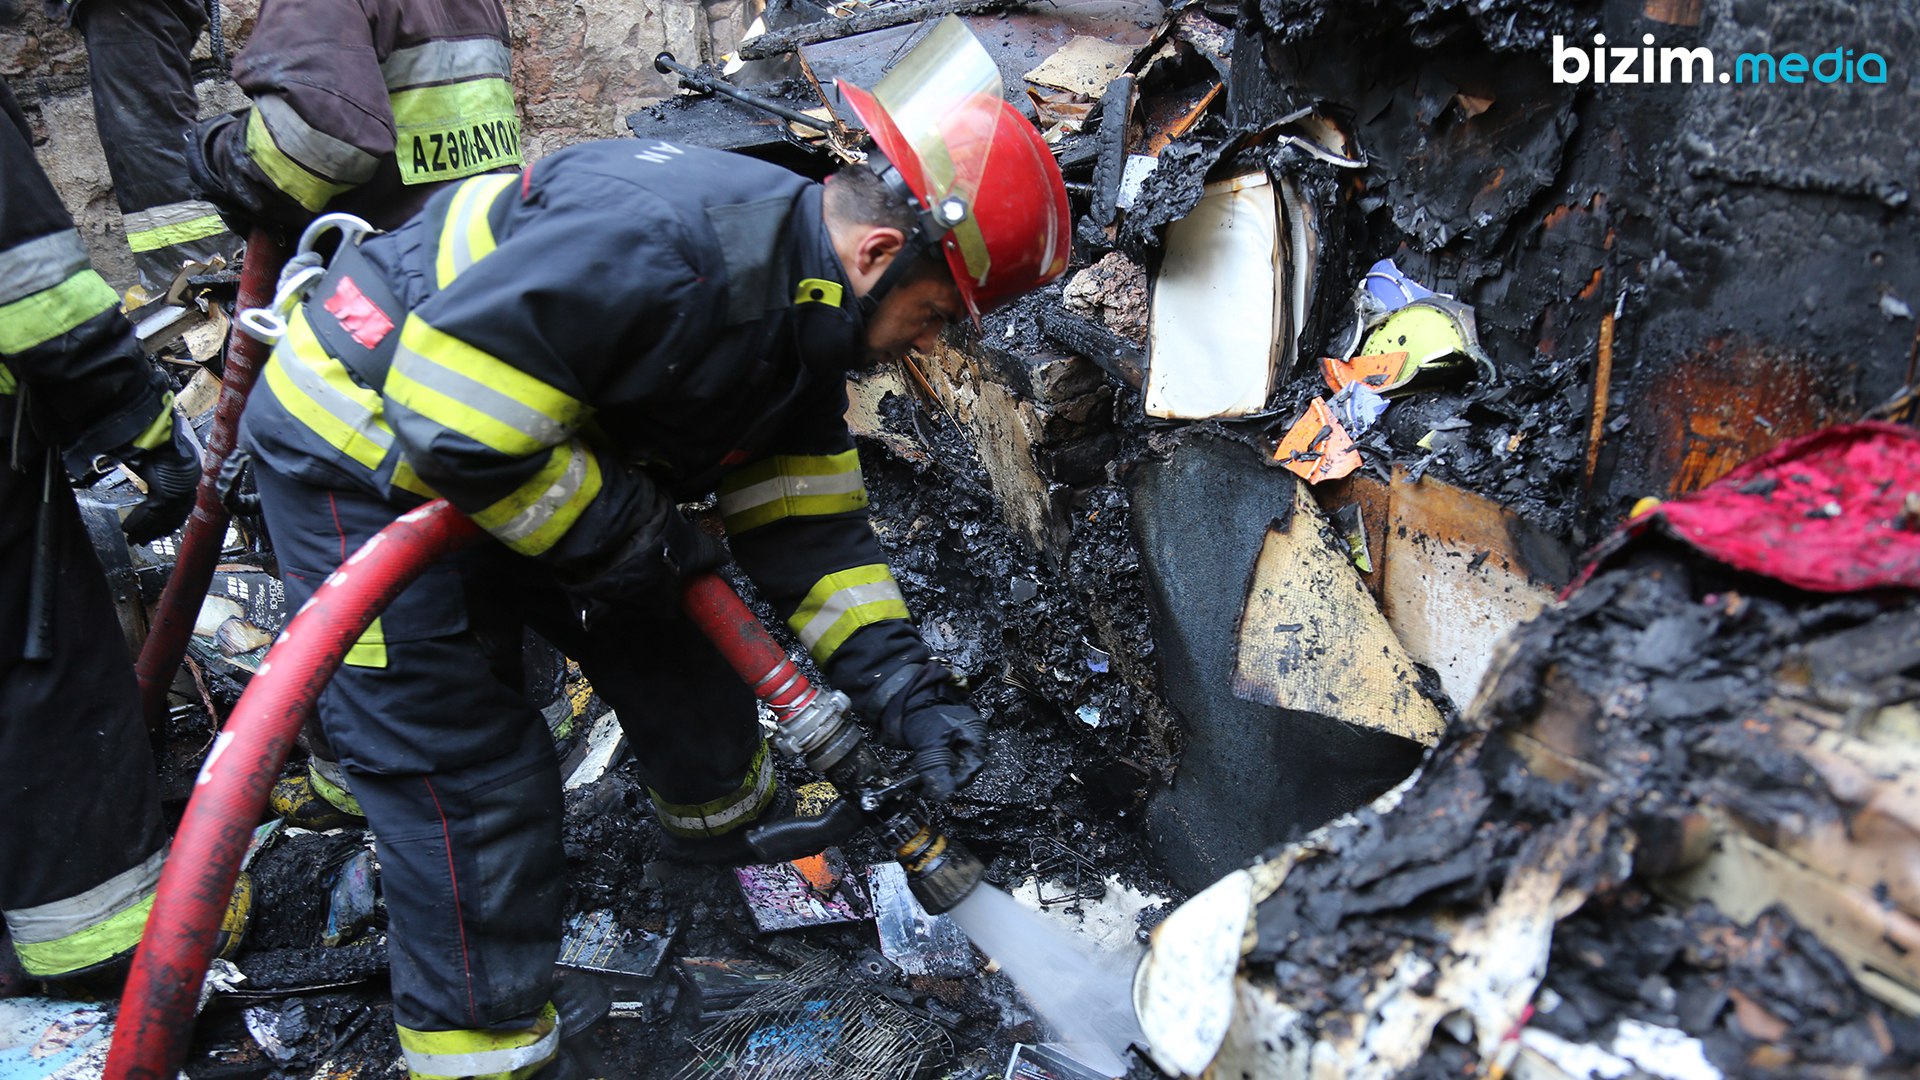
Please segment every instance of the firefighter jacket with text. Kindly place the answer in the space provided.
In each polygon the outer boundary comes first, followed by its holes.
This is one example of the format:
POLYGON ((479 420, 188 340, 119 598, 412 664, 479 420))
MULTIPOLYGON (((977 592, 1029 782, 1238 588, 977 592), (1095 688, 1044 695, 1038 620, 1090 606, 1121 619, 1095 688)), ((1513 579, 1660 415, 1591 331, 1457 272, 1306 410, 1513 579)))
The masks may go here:
POLYGON ((875 691, 890 673, 930 658, 872 533, 860 465, 845 420, 847 371, 863 359, 863 320, 822 218, 822 187, 775 166, 724 152, 631 139, 571 146, 520 174, 474 177, 441 193, 407 226, 344 251, 292 318, 246 414, 246 438, 273 469, 317 485, 374 491, 400 509, 441 494, 515 552, 546 561, 582 597, 620 603, 624 568, 657 562, 677 504, 716 492, 733 553, 836 686, 872 717, 875 691))
POLYGON ((352 212, 386 229, 407 221, 444 183, 521 164, 521 131, 511 88, 507 21, 499 0, 266 0, 256 29, 234 66, 234 79, 253 101, 251 109, 201 122, 194 135, 193 173, 209 199, 255 222, 297 230, 322 210, 352 212))

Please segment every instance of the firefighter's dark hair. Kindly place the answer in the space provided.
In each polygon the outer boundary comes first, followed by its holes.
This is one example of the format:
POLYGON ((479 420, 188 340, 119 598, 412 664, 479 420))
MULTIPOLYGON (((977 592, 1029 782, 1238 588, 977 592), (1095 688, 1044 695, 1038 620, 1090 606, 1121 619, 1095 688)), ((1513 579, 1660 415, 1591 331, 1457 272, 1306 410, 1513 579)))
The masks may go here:
POLYGON ((888 186, 870 169, 861 165, 849 165, 838 170, 826 183, 825 211, 830 217, 843 223, 894 228, 910 234, 917 224, 915 214, 904 198, 888 186))

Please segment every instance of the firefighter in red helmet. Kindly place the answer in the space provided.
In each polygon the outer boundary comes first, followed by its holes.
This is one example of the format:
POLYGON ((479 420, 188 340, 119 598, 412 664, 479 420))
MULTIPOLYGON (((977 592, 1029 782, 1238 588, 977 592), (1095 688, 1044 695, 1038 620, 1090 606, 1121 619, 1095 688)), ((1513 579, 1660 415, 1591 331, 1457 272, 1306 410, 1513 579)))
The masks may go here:
POLYGON ((565 896, 560 784, 551 742, 511 668, 527 625, 574 657, 618 713, 671 847, 690 859, 743 859, 743 828, 778 812, 781 799, 748 690, 677 610, 679 579, 734 557, 826 674, 888 742, 911 751, 922 793, 943 799, 980 767, 983 721, 920 637, 871 530, 858 458, 844 420, 848 371, 930 346, 942 328, 1053 279, 1065 269, 1070 232, 1063 182, 1036 130, 1003 102, 990 60, 957 20, 946 22, 873 91, 845 90, 878 144, 873 161, 818 184, 756 160, 690 146, 626 139, 568 147, 516 176, 481 175, 448 188, 400 230, 347 244, 288 320, 243 426, 291 603, 300 604, 334 566, 398 512, 444 496, 498 539, 409 586, 354 649, 320 701, 320 720, 378 840, 389 923, 396 1024, 414 1076, 513 1077, 567 1074, 551 980, 565 896), (676 508, 716 492, 725 545, 676 508))

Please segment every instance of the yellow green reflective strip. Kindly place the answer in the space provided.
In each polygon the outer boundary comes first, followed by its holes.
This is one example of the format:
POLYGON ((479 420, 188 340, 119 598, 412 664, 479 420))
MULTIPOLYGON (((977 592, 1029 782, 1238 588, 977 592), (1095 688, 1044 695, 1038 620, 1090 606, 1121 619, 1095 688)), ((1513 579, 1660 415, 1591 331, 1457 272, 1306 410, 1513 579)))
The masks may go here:
POLYGON ((505 189, 515 183, 515 177, 508 175, 490 175, 466 181, 456 190, 444 219, 436 261, 436 278, 439 287, 444 288, 466 269, 494 250, 497 245, 488 218, 494 199, 505 189))
POLYGON ((451 335, 434 328, 416 314, 408 317, 383 391, 392 401, 506 456, 523 457, 564 442, 591 415, 592 409, 560 390, 451 335))
POLYGON ((353 793, 342 768, 338 763, 315 757, 309 757, 309 782, 316 794, 334 808, 361 817, 366 815, 353 793))
POLYGON ((136 254, 217 236, 227 231, 225 223, 211 204, 195 200, 190 200, 126 214, 124 219, 129 247, 136 254))
MULTIPOLYGON (((248 119, 246 138, 246 152, 270 182, 309 211, 318 212, 335 196, 352 188, 355 184, 331 181, 321 176, 280 148, 266 120, 265 98, 257 102, 248 119)), ((298 119, 287 106, 285 114, 298 119)))
POLYGON ((650 787, 649 795, 657 821, 668 831, 691 838, 701 838, 721 835, 754 820, 773 799, 776 777, 766 744, 763 740, 749 765, 746 778, 736 790, 717 799, 698 804, 679 804, 668 802, 650 787))
POLYGON ((596 455, 577 438, 550 451, 545 465, 506 497, 473 515, 474 521, 515 551, 532 557, 544 553, 562 538, 600 491, 602 479, 596 455))
POLYGON ((132 445, 138 450, 151 450, 170 441, 172 436, 174 395, 170 390, 163 394, 159 409, 149 427, 132 441, 132 445))
POLYGON ((453 83, 394 91, 389 94, 397 132, 396 156, 402 182, 409 185, 452 180, 521 163, 520 130, 511 88, 503 77, 488 77, 453 83))
POLYGON ((725 476, 719 486, 719 507, 728 533, 738 534, 793 516, 819 516, 851 512, 869 505, 856 449, 832 455, 780 455, 755 463, 725 476))
POLYGON ((824 663, 852 634, 865 627, 882 621, 911 618, 897 584, 885 564, 869 564, 827 575, 817 582, 788 621, 789 625, 817 663, 824 663))
POLYGON ((0 306, 0 354, 19 354, 72 331, 87 321, 119 305, 119 297, 93 269, 87 268, 75 273, 53 286, 0 306))
POLYGON ((457 1077, 472 1080, 521 1080, 535 1074, 555 1057, 559 1045, 556 1007, 548 1002, 532 1025, 522 1030, 476 1030, 424 1031, 396 1025, 398 1036, 411 1076, 418 1080, 452 1080, 457 1077))
POLYGON ((383 418, 381 396, 356 384, 344 366, 327 354, 314 335, 303 309, 295 308, 286 335, 276 346, 265 371, 267 385, 279 403, 323 440, 363 467, 377 472, 392 445, 392 431, 383 418))
POLYGON ((420 478, 410 462, 403 453, 397 462, 390 482, 392 486, 430 499, 439 497, 437 492, 420 478))
POLYGON ((821 303, 837 308, 842 305, 845 290, 839 283, 822 279, 804 278, 797 285, 793 303, 821 303))
POLYGON ((10 367, 0 362, 0 395, 10 395, 16 392, 18 383, 10 367))
POLYGON ((387 649, 381 619, 376 617, 367 630, 349 649, 342 662, 346 665, 365 668, 383 669, 388 666, 387 649))
POLYGON ((153 902, 154 890, 167 854, 164 849, 153 853, 143 862, 78 895, 28 908, 8 910, 4 916, 22 965, 30 975, 42 977, 65 974, 109 959, 137 945, 153 902))

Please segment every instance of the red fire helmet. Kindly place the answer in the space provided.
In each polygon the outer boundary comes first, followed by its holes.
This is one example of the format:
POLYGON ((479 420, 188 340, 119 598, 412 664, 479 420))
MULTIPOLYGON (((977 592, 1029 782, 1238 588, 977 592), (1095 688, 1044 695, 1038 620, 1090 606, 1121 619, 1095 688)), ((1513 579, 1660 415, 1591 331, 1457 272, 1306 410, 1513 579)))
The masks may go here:
POLYGON ((1060 170, 1037 130, 1003 96, 997 67, 960 19, 948 15, 869 92, 841 80, 838 87, 879 149, 920 204, 926 239, 939 241, 963 300, 976 320, 984 313, 1058 277, 1067 267, 1071 246, 1070 212, 1060 170))

